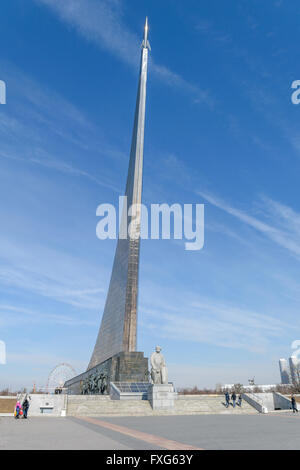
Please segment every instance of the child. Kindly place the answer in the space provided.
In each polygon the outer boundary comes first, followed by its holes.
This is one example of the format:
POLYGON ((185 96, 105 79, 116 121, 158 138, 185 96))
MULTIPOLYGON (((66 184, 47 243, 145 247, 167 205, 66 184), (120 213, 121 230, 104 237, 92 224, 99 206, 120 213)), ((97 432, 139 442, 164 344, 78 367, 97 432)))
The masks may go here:
POLYGON ((18 419, 19 419, 21 409, 21 405, 19 401, 17 401, 16 405, 15 418, 18 419))

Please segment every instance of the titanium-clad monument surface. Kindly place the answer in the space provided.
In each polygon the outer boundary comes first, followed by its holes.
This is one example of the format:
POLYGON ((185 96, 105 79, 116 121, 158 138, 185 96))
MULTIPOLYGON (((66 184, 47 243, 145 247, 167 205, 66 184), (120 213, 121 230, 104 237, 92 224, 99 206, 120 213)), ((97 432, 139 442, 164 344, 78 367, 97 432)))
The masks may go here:
POLYGON ((121 352, 136 352, 137 330, 137 313, 140 235, 141 212, 138 205, 141 204, 142 188, 145 114, 148 53, 150 46, 148 40, 148 22, 146 18, 144 39, 142 45, 139 80, 132 139, 128 173, 125 194, 127 198, 127 207, 135 206, 138 210, 135 214, 128 216, 127 208, 124 206, 122 217, 122 230, 119 234, 110 282, 108 293, 101 324, 95 346, 88 368, 89 370, 117 354, 121 352), (129 237, 127 227, 133 227, 129 237), (124 239, 124 226, 126 231, 124 239))

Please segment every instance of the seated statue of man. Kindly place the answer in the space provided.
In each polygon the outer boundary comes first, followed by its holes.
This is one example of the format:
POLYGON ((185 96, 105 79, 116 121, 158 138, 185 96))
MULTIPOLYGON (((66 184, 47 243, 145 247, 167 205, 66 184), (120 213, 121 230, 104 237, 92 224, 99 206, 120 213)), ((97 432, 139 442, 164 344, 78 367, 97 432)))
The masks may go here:
POLYGON ((167 368, 166 366, 164 357, 161 353, 161 348, 160 346, 156 346, 155 350, 156 351, 152 353, 150 360, 151 364, 151 377, 154 384, 168 384, 168 375, 167 368))

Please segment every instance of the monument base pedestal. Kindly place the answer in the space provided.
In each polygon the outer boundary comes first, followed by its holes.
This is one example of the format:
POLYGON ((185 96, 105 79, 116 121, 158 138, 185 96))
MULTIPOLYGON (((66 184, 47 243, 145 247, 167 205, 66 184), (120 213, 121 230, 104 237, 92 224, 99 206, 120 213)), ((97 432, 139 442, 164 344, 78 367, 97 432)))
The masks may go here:
POLYGON ((86 394, 100 394, 100 391, 95 388, 84 392, 83 385, 84 381, 90 377, 97 376, 102 373, 107 377, 107 388, 106 393, 109 393, 110 382, 148 382, 148 360, 142 352, 120 352, 111 358, 74 378, 65 383, 64 387, 68 389, 68 394, 73 394, 78 395, 83 393, 86 394))
POLYGON ((174 400, 175 396, 174 389, 172 384, 152 384, 149 388, 148 395, 148 399, 153 409, 159 409, 161 410, 166 409, 170 409, 174 408, 174 400))

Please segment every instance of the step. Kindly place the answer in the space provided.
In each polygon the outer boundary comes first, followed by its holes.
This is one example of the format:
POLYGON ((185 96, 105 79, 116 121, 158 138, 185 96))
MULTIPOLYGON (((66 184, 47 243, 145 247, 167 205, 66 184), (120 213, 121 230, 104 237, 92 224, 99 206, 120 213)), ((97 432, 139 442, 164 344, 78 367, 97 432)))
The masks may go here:
POLYGON ((173 414, 177 415, 208 414, 256 414, 259 412, 247 403, 243 401, 242 408, 236 406, 234 409, 231 405, 228 409, 223 404, 224 400, 220 397, 199 396, 196 398, 183 398, 175 399, 174 409, 168 410, 152 410, 150 403, 146 400, 111 400, 109 396, 69 396, 68 400, 67 415, 72 416, 134 416, 157 415, 168 415, 173 414))

